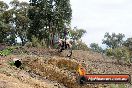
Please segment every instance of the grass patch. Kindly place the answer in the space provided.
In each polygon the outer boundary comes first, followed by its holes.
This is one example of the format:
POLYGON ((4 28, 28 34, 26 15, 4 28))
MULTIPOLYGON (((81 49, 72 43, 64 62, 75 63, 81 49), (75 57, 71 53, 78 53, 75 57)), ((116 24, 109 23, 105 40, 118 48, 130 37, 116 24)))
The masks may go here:
POLYGON ((117 84, 119 85, 115 84, 111 84, 110 87, 111 88, 126 88, 125 84, 117 84))
POLYGON ((12 48, 7 48, 5 49, 0 51, 0 56, 6 56, 11 54, 13 50, 12 48))
POLYGON ((11 66, 15 66, 13 61, 9 62, 9 65, 11 66))
POLYGON ((118 87, 121 88, 126 88, 125 84, 119 84, 118 87))

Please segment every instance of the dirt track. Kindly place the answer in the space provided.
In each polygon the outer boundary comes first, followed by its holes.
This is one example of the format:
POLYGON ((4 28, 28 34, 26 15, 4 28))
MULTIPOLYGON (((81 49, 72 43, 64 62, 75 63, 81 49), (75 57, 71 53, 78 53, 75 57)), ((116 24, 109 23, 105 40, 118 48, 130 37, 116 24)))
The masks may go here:
MULTIPOLYGON (((24 88, 59 88, 93 88, 112 88, 111 85, 91 85, 79 86, 76 82, 75 76, 76 77, 75 73, 77 65, 77 64, 82 63, 85 68, 87 69, 87 73, 104 74, 120 74, 118 73, 125 74, 131 74, 132 77, 132 66, 122 65, 116 63, 116 61, 104 56, 100 55, 100 54, 87 51, 73 51, 73 56, 70 58, 66 58, 62 56, 61 57, 53 50, 33 49, 27 49, 27 54, 24 54, 18 55, 18 52, 15 53, 15 55, 11 55, 6 57, 1 57, 0 62, 0 84, 1 82, 0 87, 1 87, 6 84, 5 88, 15 88, 13 86, 17 85, 13 83, 21 84, 20 85, 20 87, 15 87, 18 88, 23 88, 22 85, 26 87, 24 88), (22 69, 18 69, 15 67, 10 66, 9 63, 14 58, 20 58, 23 62, 24 65, 22 69), (6 79, 6 81, 1 81, 4 79, 6 79), (15 80, 11 82, 10 83, 11 80, 15 80), (14 85, 10 87, 11 84, 14 85), (11 79, 8 78, 12 77, 11 78, 11 79)), ((132 88, 132 86, 128 85, 124 85, 127 86, 124 88, 132 88)), ((118 84, 116 87, 119 88, 118 84)))

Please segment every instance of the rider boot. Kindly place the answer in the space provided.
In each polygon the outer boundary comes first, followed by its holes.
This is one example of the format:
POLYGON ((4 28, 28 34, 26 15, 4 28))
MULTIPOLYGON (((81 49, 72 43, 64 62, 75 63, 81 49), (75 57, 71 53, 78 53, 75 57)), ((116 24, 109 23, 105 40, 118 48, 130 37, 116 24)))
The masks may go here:
POLYGON ((64 45, 65 42, 63 40, 61 48, 63 51, 65 48, 65 43, 64 45))

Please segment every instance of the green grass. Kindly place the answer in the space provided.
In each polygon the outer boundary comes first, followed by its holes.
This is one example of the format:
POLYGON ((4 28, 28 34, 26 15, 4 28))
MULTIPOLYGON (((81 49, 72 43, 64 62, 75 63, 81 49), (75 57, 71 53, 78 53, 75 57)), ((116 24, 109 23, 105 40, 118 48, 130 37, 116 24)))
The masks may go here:
POLYGON ((14 62, 12 60, 11 62, 10 60, 9 65, 14 66, 14 62))
POLYGON ((118 87, 121 88, 126 88, 124 84, 119 84, 118 87))
POLYGON ((5 49, 0 51, 0 56, 6 56, 11 54, 13 50, 13 49, 17 48, 13 46, 6 48, 5 49))
POLYGON ((121 84, 115 85, 117 84, 112 84, 111 83, 110 88, 126 88, 125 85, 126 84, 121 84))
POLYGON ((11 54, 12 50, 13 49, 5 49, 1 51, 0 52, 0 56, 6 56, 11 54))

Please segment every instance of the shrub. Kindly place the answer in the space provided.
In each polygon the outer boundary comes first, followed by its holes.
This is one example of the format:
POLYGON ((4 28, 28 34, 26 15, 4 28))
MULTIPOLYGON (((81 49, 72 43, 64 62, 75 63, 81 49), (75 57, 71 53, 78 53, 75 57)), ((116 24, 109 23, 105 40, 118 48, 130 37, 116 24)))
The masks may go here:
POLYGON ((28 42, 24 45, 27 47, 32 47, 43 48, 41 47, 46 48, 47 47, 45 41, 43 40, 40 41, 39 39, 34 36, 33 35, 32 40, 31 42, 28 42))
POLYGON ((106 49, 106 55, 109 56, 113 56, 113 49, 109 48, 111 49, 106 49))
POLYGON ((0 56, 6 56, 11 54, 12 53, 12 49, 10 48, 6 48, 8 49, 5 49, 1 51, 0 52, 0 56))
POLYGON ((127 48, 123 47, 119 48, 115 48, 114 51, 114 55, 117 59, 119 63, 119 61, 122 57, 124 60, 125 61, 129 63, 130 61, 130 54, 127 48))
POLYGON ((41 47, 40 42, 40 40, 34 36, 32 36, 32 47, 41 47))
POLYGON ((131 58, 130 53, 130 52, 128 48, 124 47, 118 47, 120 48, 110 49, 106 49, 106 55, 109 56, 114 56, 117 60, 118 62, 118 64, 121 59, 127 62, 128 63, 132 62, 131 61, 130 56, 131 58))
POLYGON ((24 45, 29 48, 30 47, 32 47, 32 42, 28 42, 24 45))
POLYGON ((46 48, 47 46, 45 41, 43 39, 42 41, 41 39, 40 44, 43 48, 46 48))
POLYGON ((73 49, 78 50, 89 50, 89 49, 86 44, 81 41, 77 41, 77 44, 73 45, 73 49))
POLYGON ((91 43, 90 45, 90 49, 95 52, 102 53, 104 53, 104 50, 102 49, 103 48, 98 45, 99 44, 93 43, 91 43))

